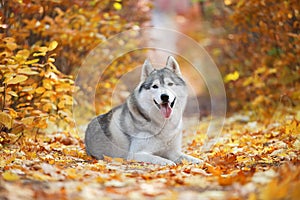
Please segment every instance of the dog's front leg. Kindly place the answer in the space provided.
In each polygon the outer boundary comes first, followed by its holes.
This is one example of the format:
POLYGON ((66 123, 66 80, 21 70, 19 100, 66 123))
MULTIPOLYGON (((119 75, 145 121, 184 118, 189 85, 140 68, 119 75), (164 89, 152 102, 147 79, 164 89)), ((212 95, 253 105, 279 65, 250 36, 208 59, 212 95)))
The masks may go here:
POLYGON ((128 160, 133 160, 137 161, 150 163, 162 165, 176 165, 175 162, 172 161, 161 157, 159 156, 154 155, 146 152, 139 152, 137 153, 132 153, 130 154, 132 155, 128 156, 128 160))

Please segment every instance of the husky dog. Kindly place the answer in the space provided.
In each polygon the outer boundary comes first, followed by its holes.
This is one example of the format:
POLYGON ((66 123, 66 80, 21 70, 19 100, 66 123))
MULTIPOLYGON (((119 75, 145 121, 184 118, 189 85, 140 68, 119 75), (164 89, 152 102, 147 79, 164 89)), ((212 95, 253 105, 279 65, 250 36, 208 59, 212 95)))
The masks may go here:
POLYGON ((169 56, 165 67, 158 70, 153 68, 149 60, 145 60, 142 69, 141 80, 139 84, 128 98, 124 104, 114 108, 106 114, 100 115, 91 121, 86 131, 85 140, 86 149, 87 153, 97 159, 103 159, 104 155, 112 157, 116 157, 150 163, 164 165, 174 165, 185 160, 192 163, 202 163, 201 160, 185 154, 181 152, 182 130, 182 115, 186 104, 187 96, 187 88, 185 82, 182 77, 180 69, 178 64, 174 57, 169 56))

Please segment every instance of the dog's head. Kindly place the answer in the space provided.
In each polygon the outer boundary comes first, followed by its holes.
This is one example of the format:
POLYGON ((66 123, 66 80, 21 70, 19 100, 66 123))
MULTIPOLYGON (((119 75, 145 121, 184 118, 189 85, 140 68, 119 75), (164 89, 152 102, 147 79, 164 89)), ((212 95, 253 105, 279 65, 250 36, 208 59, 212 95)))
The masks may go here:
POLYGON ((145 109, 149 108, 151 111, 155 110, 160 112, 165 119, 170 118, 173 112, 179 111, 181 116, 184 109, 186 102, 187 94, 187 90, 185 81, 183 80, 181 72, 178 64, 174 57, 169 56, 165 67, 161 69, 154 69, 151 63, 148 59, 144 62, 142 69, 141 80, 138 90, 139 94, 142 100, 141 104, 145 109))

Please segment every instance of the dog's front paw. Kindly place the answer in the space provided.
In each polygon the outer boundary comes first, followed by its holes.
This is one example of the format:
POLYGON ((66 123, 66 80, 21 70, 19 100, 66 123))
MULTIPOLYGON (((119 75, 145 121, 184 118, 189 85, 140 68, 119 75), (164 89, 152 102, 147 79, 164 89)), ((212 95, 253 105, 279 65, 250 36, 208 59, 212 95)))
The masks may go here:
POLYGON ((165 159, 161 160, 163 159, 159 160, 151 160, 149 163, 149 161, 147 162, 146 160, 146 163, 158 165, 167 166, 176 166, 176 163, 170 160, 165 159))
POLYGON ((176 163, 170 160, 165 159, 161 161, 156 163, 157 164, 162 165, 175 166, 176 166, 176 163))
POLYGON ((186 160, 189 162, 195 164, 202 164, 205 162, 203 160, 190 156, 190 158, 186 160))
POLYGON ((195 164, 202 164, 205 162, 202 160, 189 155, 183 154, 181 154, 179 158, 174 162, 177 163, 182 163, 183 160, 185 160, 190 163, 195 164))

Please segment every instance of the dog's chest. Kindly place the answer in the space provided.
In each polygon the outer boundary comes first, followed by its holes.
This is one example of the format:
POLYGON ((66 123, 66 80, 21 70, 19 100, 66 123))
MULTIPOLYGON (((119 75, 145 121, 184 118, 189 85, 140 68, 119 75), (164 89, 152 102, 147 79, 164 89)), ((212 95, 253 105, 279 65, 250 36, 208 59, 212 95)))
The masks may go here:
POLYGON ((173 149, 175 144, 177 145, 178 141, 181 137, 181 133, 180 130, 174 130, 171 132, 162 132, 156 135, 149 135, 145 133, 138 134, 138 136, 132 139, 130 147, 130 151, 133 153, 142 151, 145 152, 152 153, 157 155, 166 153, 166 152, 171 150, 169 149, 173 149))

